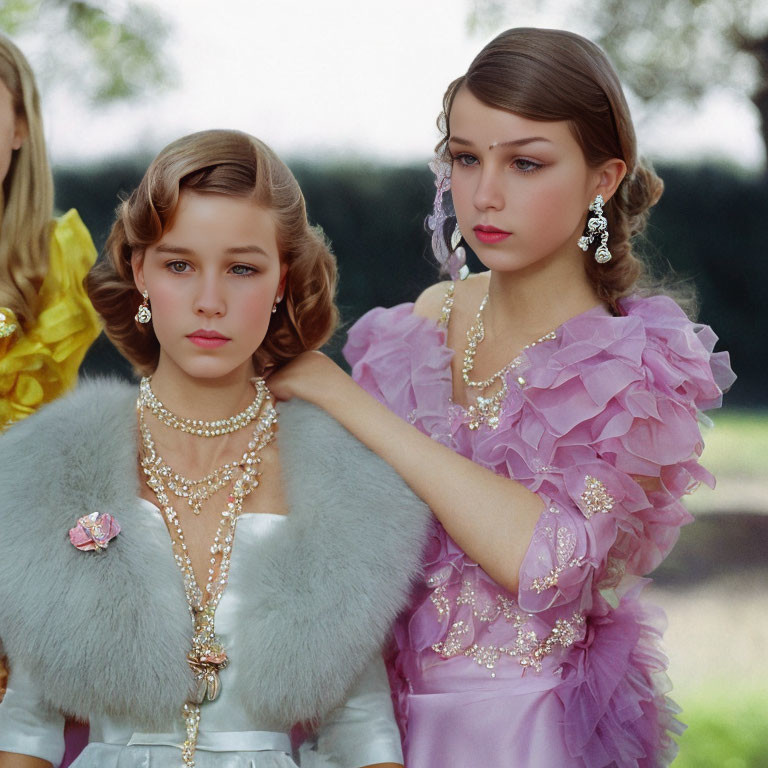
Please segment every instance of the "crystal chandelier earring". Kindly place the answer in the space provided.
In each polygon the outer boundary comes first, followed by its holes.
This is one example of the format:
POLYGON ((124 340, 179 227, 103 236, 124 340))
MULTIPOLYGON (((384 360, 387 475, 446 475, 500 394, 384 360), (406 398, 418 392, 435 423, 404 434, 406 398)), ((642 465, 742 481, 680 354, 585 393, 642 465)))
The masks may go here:
POLYGON ((586 252, 598 234, 600 236, 601 242, 596 251, 594 257, 596 262, 603 264, 611 260, 612 255, 607 246, 608 237, 607 220, 603 213, 604 198, 599 193, 590 205, 589 210, 593 215, 588 219, 587 226, 588 234, 581 237, 578 242, 579 247, 586 252))
POLYGON ((462 234, 457 220, 455 228, 452 234, 450 243, 454 261, 459 265, 458 272, 458 276, 460 280, 465 280, 469 274, 469 269, 466 263, 466 252, 463 246, 460 245, 462 238, 462 234))
POLYGON ((135 316, 135 321, 140 324, 148 324, 151 320, 152 316, 149 304, 148 292, 145 290, 142 292, 143 300, 139 307, 136 315, 135 316))
POLYGON ((450 218, 455 216, 454 206, 450 194, 451 163, 437 155, 429 165, 435 176, 436 193, 432 213, 427 220, 427 227, 432 233, 431 239, 433 252, 442 272, 448 274, 451 280, 464 279, 468 276, 469 270, 466 264, 466 251, 460 244, 462 235, 457 224, 450 238, 450 244, 446 235, 450 218))

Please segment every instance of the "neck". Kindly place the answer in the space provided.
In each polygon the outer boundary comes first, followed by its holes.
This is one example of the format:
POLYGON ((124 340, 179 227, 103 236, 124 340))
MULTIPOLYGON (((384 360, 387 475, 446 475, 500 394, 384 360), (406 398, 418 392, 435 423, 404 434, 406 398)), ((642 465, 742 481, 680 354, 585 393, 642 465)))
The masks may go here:
MULTIPOLYGON (((245 409, 254 399, 255 391, 249 380, 256 374, 250 361, 223 377, 207 378, 191 376, 161 353, 159 364, 152 377, 152 388, 155 395, 169 411, 179 417, 208 421, 228 419, 245 409)), ((162 423, 146 410, 145 417, 160 455, 178 472, 192 478, 204 476, 214 468, 240 456, 253 431, 251 427, 211 438, 192 435, 162 423)))
POLYGON ((567 259, 561 259, 514 272, 491 271, 489 285, 489 299, 485 310, 486 324, 496 334, 515 329, 514 336, 524 336, 529 341, 553 330, 569 319, 594 307, 601 303, 583 267, 580 254, 567 259))
POLYGON ((209 421, 229 418, 242 410, 254 399, 254 389, 250 381, 256 374, 250 360, 226 375, 221 377, 209 378, 195 377, 188 374, 161 353, 157 368, 152 376, 152 388, 156 396, 168 410, 181 417, 209 421))

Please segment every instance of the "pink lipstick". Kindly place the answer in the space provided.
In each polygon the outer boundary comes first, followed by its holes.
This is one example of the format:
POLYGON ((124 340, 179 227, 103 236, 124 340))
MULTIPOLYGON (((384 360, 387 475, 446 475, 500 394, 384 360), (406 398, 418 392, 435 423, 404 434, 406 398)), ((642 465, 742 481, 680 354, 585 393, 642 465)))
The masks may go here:
POLYGON ((478 240, 483 243, 488 244, 493 244, 503 241, 512 234, 489 225, 477 225, 473 230, 478 240))
POLYGON ((217 332, 210 330, 199 329, 186 336, 190 341, 198 346, 205 348, 217 348, 222 346, 227 343, 231 339, 217 332))

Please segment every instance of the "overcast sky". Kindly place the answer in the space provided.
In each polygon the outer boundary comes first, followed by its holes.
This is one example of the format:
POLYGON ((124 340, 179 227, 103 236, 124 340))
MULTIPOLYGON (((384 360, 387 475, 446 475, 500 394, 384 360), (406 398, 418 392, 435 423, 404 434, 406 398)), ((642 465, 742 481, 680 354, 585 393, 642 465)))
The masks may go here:
MULTIPOLYGON (((44 85, 46 130, 54 163, 66 164, 128 154, 139 148, 153 154, 169 141, 191 131, 214 127, 237 127, 260 137, 287 158, 301 157, 321 161, 364 157, 391 162, 426 162, 437 137, 435 120, 446 84, 464 71, 475 54, 493 34, 470 36, 466 23, 469 0, 268 0, 179 0, 155 3, 173 27, 166 50, 177 71, 177 86, 162 93, 152 92, 134 103, 93 110, 73 92, 44 85)), ((657 159, 721 158, 754 169, 764 158, 756 113, 742 94, 717 93, 695 110, 676 108, 640 121, 638 128, 641 150, 657 159)), ((568 26, 561 18, 520 15, 506 25, 568 26)))

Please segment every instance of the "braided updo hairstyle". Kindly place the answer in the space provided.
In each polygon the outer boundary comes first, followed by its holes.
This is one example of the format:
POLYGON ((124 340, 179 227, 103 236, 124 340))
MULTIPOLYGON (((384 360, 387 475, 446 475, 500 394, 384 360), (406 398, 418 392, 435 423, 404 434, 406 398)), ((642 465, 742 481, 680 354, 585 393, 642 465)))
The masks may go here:
POLYGON ((613 259, 604 265, 594 261, 594 244, 584 255, 587 274, 601 300, 618 313, 618 300, 639 289, 646 276, 646 267, 632 251, 631 239, 644 230, 650 208, 660 199, 664 184, 648 164, 638 158, 635 133, 627 104, 616 72, 603 51, 589 40, 568 31, 531 28, 514 28, 500 34, 480 51, 465 74, 450 84, 443 98, 443 110, 438 121, 443 137, 437 147, 438 154, 448 161, 447 143, 450 136, 450 113, 455 96, 460 88, 467 88, 475 98, 492 107, 512 112, 528 119, 542 121, 568 121, 589 166, 596 167, 609 159, 618 158, 626 162, 627 172, 615 194, 603 207, 608 222, 609 246, 613 259))

